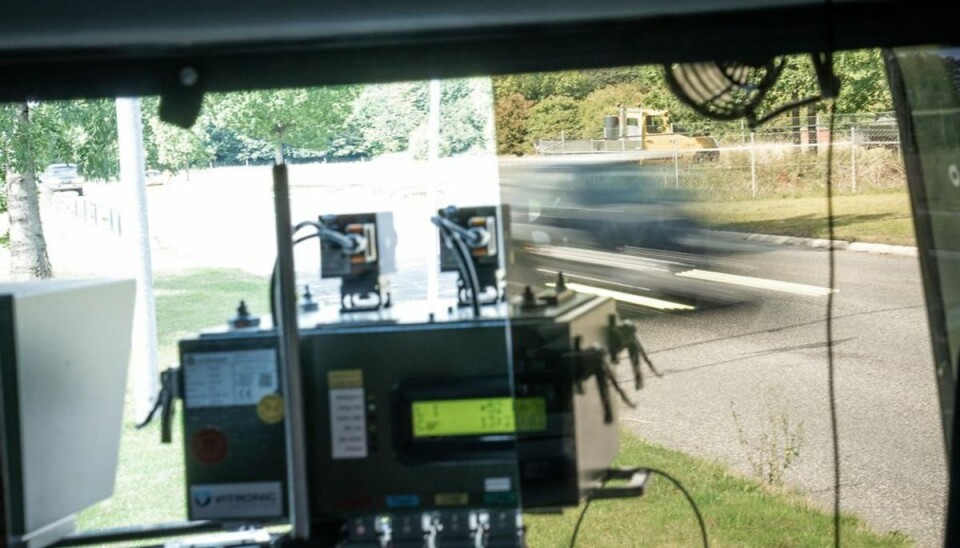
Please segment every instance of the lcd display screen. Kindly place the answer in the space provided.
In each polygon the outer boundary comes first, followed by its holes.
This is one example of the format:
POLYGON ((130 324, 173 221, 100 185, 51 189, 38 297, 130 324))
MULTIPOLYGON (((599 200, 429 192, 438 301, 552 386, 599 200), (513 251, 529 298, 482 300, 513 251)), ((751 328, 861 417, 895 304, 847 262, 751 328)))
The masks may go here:
POLYGON ((542 431, 546 429, 546 404, 544 398, 523 398, 496 397, 484 398, 417 401, 412 403, 413 438, 506 434, 525 432, 542 431))

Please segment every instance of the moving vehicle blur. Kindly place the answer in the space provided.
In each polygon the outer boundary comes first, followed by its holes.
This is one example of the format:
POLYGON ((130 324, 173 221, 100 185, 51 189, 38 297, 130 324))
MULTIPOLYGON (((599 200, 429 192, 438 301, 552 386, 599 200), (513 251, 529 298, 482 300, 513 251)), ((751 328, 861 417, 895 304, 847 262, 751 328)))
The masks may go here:
POLYGON ((717 255, 730 253, 736 249, 710 235, 703 223, 683 208, 689 196, 665 184, 663 166, 639 162, 637 155, 628 153, 500 160, 501 200, 510 206, 515 268, 507 275, 514 291, 525 285, 537 287, 550 282, 561 272, 582 291, 622 292, 621 302, 656 304, 655 308, 686 310, 703 301, 727 303, 741 300, 742 296, 728 288, 720 289, 680 275, 691 270, 707 270, 717 255), (640 301, 631 297, 638 295, 652 298, 668 296, 670 301, 640 301))

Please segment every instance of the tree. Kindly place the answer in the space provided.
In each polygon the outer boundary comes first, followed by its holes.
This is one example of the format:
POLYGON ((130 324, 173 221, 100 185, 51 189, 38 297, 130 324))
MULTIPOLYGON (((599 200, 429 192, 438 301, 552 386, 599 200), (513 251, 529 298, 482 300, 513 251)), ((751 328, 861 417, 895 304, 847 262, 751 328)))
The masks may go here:
POLYGON ((405 151, 410 147, 410 137, 412 132, 424 122, 428 106, 428 88, 426 82, 404 82, 391 84, 381 84, 366 86, 353 103, 351 112, 346 120, 345 129, 335 142, 333 155, 345 157, 371 157, 387 153, 395 153, 405 151))
POLYGON ((62 162, 76 164, 80 173, 89 179, 108 179, 118 176, 119 166, 115 102, 111 100, 75 100, 71 101, 47 102, 37 104, 31 113, 35 126, 38 143, 37 157, 39 166, 62 162))
POLYGON ((585 97, 580 105, 580 118, 585 138, 594 138, 602 136, 604 119, 604 115, 617 115, 618 111, 617 106, 621 104, 628 107, 635 107, 644 103, 646 95, 641 85, 634 83, 618 83, 595 90, 585 97))
MULTIPOLYGON (((580 113, 580 104, 575 99, 565 96, 551 96, 538 103, 530 109, 530 114, 527 123, 528 138, 532 140, 545 139, 556 139, 562 136, 568 139, 575 139, 580 138, 583 131, 583 125, 580 113)), ((583 137, 593 137, 593 135, 586 135, 583 137)))
POLYGON ((837 111, 844 113, 877 112, 893 110, 892 98, 880 50, 857 50, 841 52, 835 55, 834 62, 835 69, 841 80, 841 91, 837 100, 837 111))
POLYGON ((535 73, 497 77, 495 87, 498 97, 514 94, 519 94, 527 99, 537 102, 553 96, 561 95, 579 99, 585 96, 596 87, 588 78, 589 72, 581 71, 562 71, 564 72, 535 73))
MULTIPOLYGON (((487 144, 487 132, 488 118, 485 114, 490 107, 491 99, 486 79, 449 79, 441 82, 441 95, 439 141, 439 156, 442 158, 484 150, 487 144)), ((410 149, 416 158, 426 158, 428 147, 428 110, 424 110, 420 115, 421 122, 411 135, 410 149)))
POLYGON ((244 136, 269 142, 273 145, 277 162, 282 161, 284 145, 317 150, 327 150, 333 138, 341 129, 357 92, 356 87, 326 87, 320 88, 255 91, 212 95, 208 97, 208 105, 211 118, 231 127, 244 136))
MULTIPOLYGON (((428 138, 429 87, 427 82, 406 82, 366 86, 354 102, 352 111, 346 122, 346 128, 334 143, 332 154, 341 157, 371 157, 391 153, 409 152, 416 157, 426 157, 428 138)), ((440 156, 444 157, 471 152, 486 147, 488 118, 484 114, 491 101, 483 79, 450 79, 441 81, 440 137, 440 156)))
POLYGON ((37 133, 31 119, 31 106, 25 102, 3 107, 3 129, 0 133, 2 139, 3 161, 3 170, 6 180, 7 209, 10 220, 9 248, 11 255, 11 278, 18 279, 48 278, 52 276, 52 269, 48 256, 40 215, 35 169, 37 133))
POLYGON ((521 94, 514 92, 501 95, 498 91, 497 84, 495 80, 495 94, 497 98, 494 105, 497 143, 497 153, 502 154, 510 154, 521 155, 533 150, 528 140, 527 122, 533 102, 528 100, 521 94))
POLYGON ((149 118, 152 144, 156 150, 156 166, 162 169, 171 171, 175 173, 182 169, 186 170, 189 177, 189 167, 191 163, 201 163, 209 161, 213 157, 213 153, 204 140, 203 124, 195 124, 193 128, 186 130, 163 122, 155 115, 149 118))

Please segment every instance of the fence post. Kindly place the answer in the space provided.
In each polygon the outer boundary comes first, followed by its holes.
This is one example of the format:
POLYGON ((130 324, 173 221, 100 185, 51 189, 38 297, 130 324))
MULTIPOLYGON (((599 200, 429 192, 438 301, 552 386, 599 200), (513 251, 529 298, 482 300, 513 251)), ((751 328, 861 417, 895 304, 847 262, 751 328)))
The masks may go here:
POLYGON ((97 209, 97 205, 98 204, 94 203, 92 204, 93 210, 93 223, 95 227, 96 225, 97 227, 99 218, 97 209))
POLYGON ((751 130, 750 137, 750 153, 751 175, 751 181, 752 197, 756 198, 758 191, 757 186, 756 169, 755 146, 755 133, 751 130))
POLYGON ((561 144, 561 153, 565 153, 565 134, 563 130, 561 130, 561 136, 560 134, 561 144))
POLYGON ((850 132, 851 154, 851 188, 853 194, 857 192, 856 156, 856 126, 851 126, 850 132))

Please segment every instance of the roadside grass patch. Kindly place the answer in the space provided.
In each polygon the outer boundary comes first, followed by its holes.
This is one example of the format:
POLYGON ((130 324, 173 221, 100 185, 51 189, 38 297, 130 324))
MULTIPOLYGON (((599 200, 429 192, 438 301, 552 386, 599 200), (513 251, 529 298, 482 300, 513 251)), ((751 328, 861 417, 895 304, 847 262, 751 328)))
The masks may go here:
MULTIPOLYGON (((748 233, 759 233, 814 238, 828 238, 826 198, 822 197, 793 198, 712 202, 693 202, 686 205, 688 210, 716 229, 748 233)), ((905 192, 834 196, 835 239, 842 240, 912 246, 916 244, 909 198, 905 192)))
MULTIPOLYGON (((160 443, 159 417, 149 426, 141 430, 135 429, 133 407, 128 390, 115 493, 113 497, 78 515, 78 530, 182 520, 186 518, 182 429, 179 425, 181 409, 177 408, 173 420, 173 443, 166 445, 160 443)), ((252 314, 264 314, 267 309, 267 280, 240 271, 222 270, 200 270, 182 275, 157 277, 155 281, 157 325, 160 370, 177 362, 177 343, 180 339, 194 335, 202 329, 223 325, 233 316, 240 299, 245 299, 252 314)))
MULTIPOLYGON (((646 466, 663 470, 682 482, 698 505, 705 521, 711 546, 764 547, 818 547, 832 545, 832 514, 814 507, 794 491, 762 484, 754 480, 732 474, 722 465, 686 455, 645 441, 625 431, 617 464, 624 467, 646 466)), ((701 545, 699 528, 693 512, 683 495, 667 480, 655 476, 642 498, 592 502, 577 537, 576 547, 656 546, 661 547, 692 547, 701 545)), ((564 510, 562 515, 526 515, 528 546, 554 548, 567 547, 581 508, 564 510)), ((843 514, 841 545, 864 547, 899 547, 912 545, 909 539, 900 533, 878 534, 870 531, 859 518, 843 514)))

